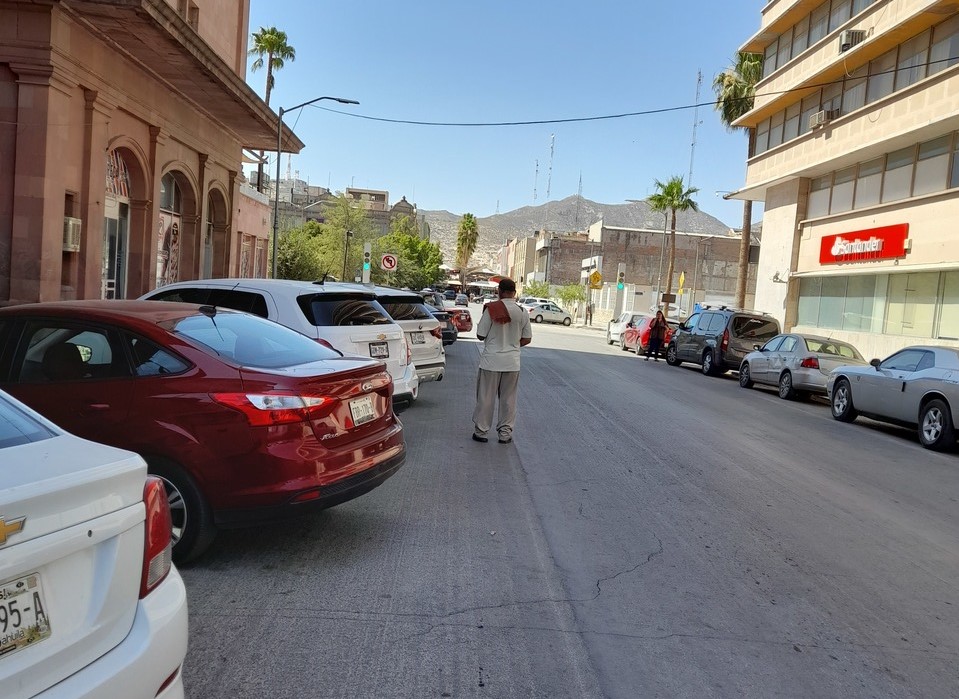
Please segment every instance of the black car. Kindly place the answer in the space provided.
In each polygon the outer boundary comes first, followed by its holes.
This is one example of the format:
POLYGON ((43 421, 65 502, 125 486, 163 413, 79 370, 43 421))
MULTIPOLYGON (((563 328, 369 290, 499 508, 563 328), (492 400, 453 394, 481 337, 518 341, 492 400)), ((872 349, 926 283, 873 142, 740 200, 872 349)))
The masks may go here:
POLYGON ((429 311, 441 324, 442 338, 443 345, 449 345, 455 342, 458 337, 458 330, 452 321, 449 313, 436 307, 428 303, 425 305, 429 311))
POLYGON ((700 310, 690 316, 674 330, 666 352, 666 362, 674 367, 686 362, 699 364, 706 375, 717 375, 730 370, 738 370, 745 356, 780 332, 779 322, 769 314, 751 310, 736 309, 725 307, 702 306, 700 310))

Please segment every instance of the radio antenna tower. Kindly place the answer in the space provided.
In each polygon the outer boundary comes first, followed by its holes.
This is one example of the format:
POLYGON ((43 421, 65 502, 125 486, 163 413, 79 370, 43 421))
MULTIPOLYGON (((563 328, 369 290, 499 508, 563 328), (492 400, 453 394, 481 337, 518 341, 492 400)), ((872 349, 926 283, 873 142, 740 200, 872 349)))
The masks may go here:
POLYGON ((582 200, 582 172, 580 172, 579 177, 579 184, 578 188, 576 205, 575 216, 575 224, 574 226, 577 231, 579 230, 579 221, 580 211, 582 200))
POLYGON ((533 205, 535 205, 537 198, 538 171, 538 158, 535 161, 534 183, 533 194, 533 205))
POLYGON ((550 202, 551 180, 551 176, 553 163, 554 147, 554 134, 551 134, 550 145, 550 158, 549 162, 548 173, 546 197, 546 201, 544 210, 543 231, 545 232, 547 228, 550 202))
POLYGON ((701 122, 698 116, 698 111, 702 81, 702 74, 701 70, 697 72, 697 79, 696 94, 692 134, 689 171, 686 186, 689 190, 692 186, 693 168, 695 147, 696 145, 697 127, 701 122))

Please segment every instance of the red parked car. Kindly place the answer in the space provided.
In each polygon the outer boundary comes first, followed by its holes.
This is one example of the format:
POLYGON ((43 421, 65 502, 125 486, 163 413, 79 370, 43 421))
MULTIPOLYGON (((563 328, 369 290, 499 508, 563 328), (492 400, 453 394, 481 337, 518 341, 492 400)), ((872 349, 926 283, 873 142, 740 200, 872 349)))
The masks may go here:
POLYGON ((458 332, 468 332, 472 330, 473 326, 471 315, 468 309, 454 308, 444 308, 443 310, 451 315, 450 317, 458 332))
MULTIPOLYGON (((649 325, 654 316, 644 316, 637 324, 628 324, 626 329, 620 334, 620 348, 625 351, 633 350, 637 355, 645 352, 648 345, 649 333, 649 325)), ((668 345, 673 331, 678 325, 677 321, 667 320, 667 327, 665 337, 661 347, 661 352, 665 354, 665 349, 668 345)))
POLYGON ((383 362, 344 355, 282 325, 248 314, 210 306, 144 301, 74 301, 13 306, 0 309, 0 387, 77 436, 137 452, 147 461, 149 472, 163 479, 172 513, 175 559, 182 562, 197 556, 211 543, 217 528, 257 522, 342 503, 371 490, 395 473, 406 457, 402 427, 392 411, 392 382, 383 362))

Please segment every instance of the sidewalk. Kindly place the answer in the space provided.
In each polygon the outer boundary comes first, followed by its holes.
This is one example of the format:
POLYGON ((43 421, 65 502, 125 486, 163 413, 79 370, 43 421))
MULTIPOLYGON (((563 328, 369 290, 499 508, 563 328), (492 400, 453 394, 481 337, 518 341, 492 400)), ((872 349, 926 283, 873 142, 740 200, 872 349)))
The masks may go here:
POLYGON ((606 326, 594 323, 593 325, 586 325, 581 322, 579 323, 573 323, 572 327, 582 330, 592 331, 600 333, 606 333, 606 326))

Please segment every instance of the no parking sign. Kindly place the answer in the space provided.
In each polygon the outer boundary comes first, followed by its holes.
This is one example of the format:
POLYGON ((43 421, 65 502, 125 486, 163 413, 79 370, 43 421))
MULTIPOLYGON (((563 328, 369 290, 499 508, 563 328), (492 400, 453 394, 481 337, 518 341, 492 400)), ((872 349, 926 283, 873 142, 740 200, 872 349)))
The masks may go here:
POLYGON ((396 256, 392 254, 383 254, 381 258, 381 268, 385 271, 395 271, 397 268, 398 261, 396 256))

